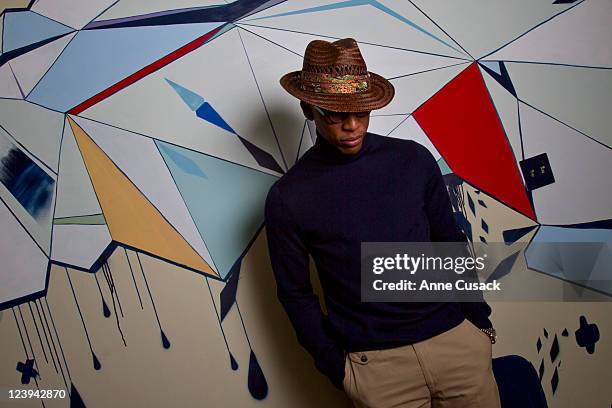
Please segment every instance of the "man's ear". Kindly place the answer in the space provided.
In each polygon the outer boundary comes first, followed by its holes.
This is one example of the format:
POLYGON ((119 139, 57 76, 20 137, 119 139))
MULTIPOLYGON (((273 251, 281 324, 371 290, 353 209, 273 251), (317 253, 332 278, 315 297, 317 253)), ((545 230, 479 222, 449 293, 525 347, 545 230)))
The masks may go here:
POLYGON ((314 116, 313 112, 312 105, 309 104, 303 101, 300 101, 300 105, 302 109, 304 116, 309 120, 314 120, 314 116))

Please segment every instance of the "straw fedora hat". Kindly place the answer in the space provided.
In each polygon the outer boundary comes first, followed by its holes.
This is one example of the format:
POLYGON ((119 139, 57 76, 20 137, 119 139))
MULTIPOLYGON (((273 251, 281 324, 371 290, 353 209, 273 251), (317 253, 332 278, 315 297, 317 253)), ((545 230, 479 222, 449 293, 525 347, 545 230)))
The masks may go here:
POLYGON ((356 42, 353 38, 346 38, 331 42, 320 40, 313 40, 306 46, 302 70, 285 74, 280 80, 281 86, 293 96, 303 101, 332 111, 343 112, 362 112, 382 108, 390 102, 394 95, 394 87, 390 82, 381 76, 372 72, 368 72, 367 67, 356 42))

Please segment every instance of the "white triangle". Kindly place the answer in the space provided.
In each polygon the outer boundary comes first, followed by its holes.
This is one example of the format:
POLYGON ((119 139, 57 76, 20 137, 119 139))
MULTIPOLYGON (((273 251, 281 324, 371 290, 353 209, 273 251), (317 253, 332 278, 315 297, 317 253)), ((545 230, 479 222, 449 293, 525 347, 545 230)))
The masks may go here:
POLYGON ((70 224, 66 225, 54 225, 53 232, 52 260, 61 263, 89 270, 112 241, 111 236, 106 225, 91 225, 70 224))
POLYGON ((201 237, 185 203, 153 139, 145 137, 129 132, 79 117, 74 117, 75 122, 82 128, 139 190, 161 213, 164 217, 216 272, 213 261, 201 237))
POLYGON ((11 65, 25 95, 27 95, 34 87, 55 61, 77 32, 73 32, 62 37, 43 46, 21 55, 11 60, 11 65))
MULTIPOLYGON (((369 70, 387 78, 416 73, 464 62, 460 59, 451 58, 383 46, 359 43, 360 50, 369 70)), ((312 35, 256 26, 238 24, 244 29, 249 31, 293 52, 298 55, 302 56, 308 43, 313 40, 322 38, 312 35)), ((287 72, 301 69, 301 60, 292 67, 287 72)))
POLYGON ((2 272, 0 276, 0 304, 41 291, 45 288, 48 263, 48 259, 9 211, 2 201, 0 201, 0 247, 0 259, 2 259, 2 272))
POLYGON ((6 62, 3 66, 0 67, 0 98, 23 99, 23 97, 20 91, 14 75, 12 71, 11 72, 10 62, 6 62))
POLYGON ((448 1, 410 0, 416 5, 460 44, 476 59, 499 48, 550 18, 572 7, 572 4, 553 4, 553 0, 548 1, 516 0, 509 1, 505 0, 470 1, 448 1))
POLYGON ((240 23, 307 33, 320 37, 331 37, 326 40, 352 37, 358 41, 407 49, 440 55, 467 59, 468 57, 449 37, 426 16, 409 2, 390 2, 382 1, 360 2, 339 2, 331 4, 320 0, 305 0, 300 2, 285 2, 243 19, 240 23), (299 11, 322 6, 325 10, 289 15, 278 15, 283 13, 299 11))
POLYGON ((519 163, 523 158, 519 126, 518 109, 518 100, 504 88, 483 69, 481 67, 481 73, 493 102, 498 115, 500 119, 506 135, 512 150, 519 169, 519 163))
POLYGON ((85 1, 79 0, 37 0, 32 6, 30 10, 76 29, 81 29, 98 15, 119 0, 89 0, 85 1))
POLYGON ((534 29, 486 58, 513 61, 541 62, 548 63, 576 65, 594 67, 612 67, 612 49, 609 44, 612 37, 612 2, 608 0, 588 0, 534 29))
POLYGON ((102 211, 81 154, 70 125, 66 121, 61 150, 60 164, 58 182, 58 195, 55 213, 55 218, 62 218, 101 214, 102 211))
POLYGON ((412 115, 411 115, 387 136, 407 140, 413 140, 427 148, 436 160, 440 159, 441 155, 419 125, 412 115))
POLYGON ((580 68, 557 65, 512 63, 504 63, 520 100, 525 102, 607 145, 612 147, 612 116, 609 111, 612 104, 612 76, 608 70, 580 68))
POLYGON ((244 44, 259 87, 278 140, 283 152, 283 157, 288 166, 292 165, 295 159, 303 125, 304 116, 297 99, 284 90, 279 84, 279 78, 302 63, 300 58, 284 49, 249 32, 239 29, 244 44))
POLYGON ((374 133, 382 135, 387 135, 394 129, 403 121, 407 118, 407 115, 399 114, 400 115, 381 116, 371 115, 369 123, 368 132, 374 133))
POLYGON ((583 223, 612 218, 612 181, 610 163, 612 163, 612 149, 607 148, 549 117, 520 102, 521 125, 526 157, 532 157, 543 153, 547 154, 555 183, 533 190, 533 198, 538 221, 543 224, 560 225, 583 223))

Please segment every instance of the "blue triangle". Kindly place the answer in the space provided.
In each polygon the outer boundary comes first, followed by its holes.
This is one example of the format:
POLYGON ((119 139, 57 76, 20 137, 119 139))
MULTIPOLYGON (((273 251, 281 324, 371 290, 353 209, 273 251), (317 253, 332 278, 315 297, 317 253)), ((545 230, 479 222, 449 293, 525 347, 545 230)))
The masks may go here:
POLYGON ((235 132, 224 120, 211 105, 207 101, 198 108, 196 112, 197 116, 215 125, 232 133, 236 134, 235 132))
POLYGON ((263 223, 264 205, 268 190, 278 177, 204 154, 158 141, 156 142, 169 169, 203 239, 213 259, 221 278, 225 278, 235 262, 242 254, 263 223), (169 153, 188 159, 192 165, 197 166, 202 173, 206 174, 206 178, 196 175, 176 163, 169 153))
POLYGON ((21 11, 19 12, 12 12, 6 13, 4 17, 3 38, 3 51, 6 52, 20 48, 53 37, 65 34, 76 30, 72 28, 30 11, 21 11))

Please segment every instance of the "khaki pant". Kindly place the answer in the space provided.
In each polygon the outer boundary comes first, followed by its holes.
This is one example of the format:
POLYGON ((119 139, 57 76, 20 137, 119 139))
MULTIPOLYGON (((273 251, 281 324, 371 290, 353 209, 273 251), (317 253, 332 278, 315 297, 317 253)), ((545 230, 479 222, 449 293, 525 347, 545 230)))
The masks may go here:
POLYGON ((500 402, 497 386, 492 371, 492 346, 488 336, 466 319, 459 325, 445 332, 426 340, 409 345, 387 349, 354 352, 348 353, 345 364, 344 389, 356 407, 387 408, 393 407, 400 408, 500 408, 500 402))

